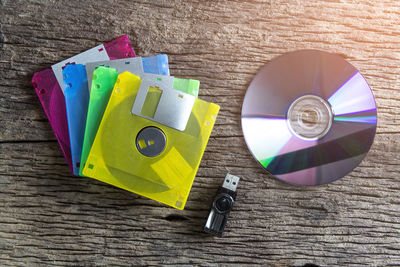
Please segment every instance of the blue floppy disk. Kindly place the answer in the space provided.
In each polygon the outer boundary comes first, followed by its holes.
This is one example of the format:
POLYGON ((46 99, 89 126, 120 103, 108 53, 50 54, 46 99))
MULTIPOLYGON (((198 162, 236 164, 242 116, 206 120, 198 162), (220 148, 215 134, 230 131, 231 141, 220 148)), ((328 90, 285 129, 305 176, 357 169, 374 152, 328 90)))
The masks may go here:
POLYGON ((71 152, 73 168, 73 174, 78 176, 79 171, 85 125, 89 98, 89 93, 85 66, 81 64, 77 64, 73 65, 67 65, 63 70, 63 83, 68 125, 71 148, 71 152))

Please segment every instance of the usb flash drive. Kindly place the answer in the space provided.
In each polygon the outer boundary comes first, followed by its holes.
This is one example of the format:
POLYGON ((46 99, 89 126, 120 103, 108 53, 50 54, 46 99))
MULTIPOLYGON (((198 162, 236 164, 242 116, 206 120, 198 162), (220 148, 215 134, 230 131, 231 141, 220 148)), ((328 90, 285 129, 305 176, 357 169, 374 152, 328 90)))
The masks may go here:
POLYGON ((211 209, 204 227, 204 231, 218 236, 222 236, 229 214, 232 209, 237 194, 236 189, 239 181, 239 177, 232 175, 228 173, 225 178, 222 186, 218 190, 213 202, 211 209))

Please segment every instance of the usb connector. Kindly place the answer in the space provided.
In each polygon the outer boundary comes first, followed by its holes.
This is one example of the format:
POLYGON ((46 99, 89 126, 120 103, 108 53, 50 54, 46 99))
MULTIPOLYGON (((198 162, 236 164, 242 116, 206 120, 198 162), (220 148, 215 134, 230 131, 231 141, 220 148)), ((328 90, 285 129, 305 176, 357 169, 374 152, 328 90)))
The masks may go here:
POLYGON ((234 192, 236 191, 237 186, 240 179, 239 177, 232 175, 228 173, 225 178, 224 182, 222 186, 223 188, 228 189, 234 192))

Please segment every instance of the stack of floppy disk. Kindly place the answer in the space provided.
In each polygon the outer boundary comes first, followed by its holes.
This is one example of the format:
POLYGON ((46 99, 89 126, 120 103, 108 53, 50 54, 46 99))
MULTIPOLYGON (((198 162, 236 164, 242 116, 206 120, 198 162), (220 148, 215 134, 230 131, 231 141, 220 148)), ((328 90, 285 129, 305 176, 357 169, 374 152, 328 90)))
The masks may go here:
POLYGON ((183 209, 189 193, 219 110, 218 105, 198 99, 199 80, 175 78, 169 75, 168 59, 166 55, 158 55, 151 57, 136 57, 127 36, 122 36, 112 41, 95 47, 56 64, 49 68, 35 73, 32 79, 34 87, 70 168, 74 175, 87 176, 153 199, 179 209, 183 209))

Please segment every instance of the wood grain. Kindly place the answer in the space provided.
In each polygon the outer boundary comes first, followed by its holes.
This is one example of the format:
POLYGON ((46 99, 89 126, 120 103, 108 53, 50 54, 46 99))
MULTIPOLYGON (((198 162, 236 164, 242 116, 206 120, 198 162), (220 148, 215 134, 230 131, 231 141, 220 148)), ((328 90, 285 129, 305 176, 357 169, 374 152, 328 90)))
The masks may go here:
POLYGON ((22 1, 0 0, 0 266, 116 266, 147 265, 162 266, 191 265, 214 266, 302 266, 308 263, 324 266, 400 266, 400 177, 400 67, 400 1, 329 1, 160 1, 22 1), (123 34, 128 34, 138 55, 145 56, 168 53, 172 75, 199 79, 201 83, 200 98, 217 103, 222 107, 184 212, 179 211, 91 179, 71 176, 43 111, 30 83, 31 76, 35 71, 123 34), (361 165, 344 178, 329 185, 309 188, 292 186, 277 180, 265 173, 252 158, 245 145, 240 126, 241 106, 246 89, 261 66, 282 53, 305 48, 319 49, 341 54, 361 71, 372 87, 379 110, 377 135, 371 151, 361 165), (224 238, 215 238, 202 233, 202 227, 215 193, 227 171, 241 177, 238 199, 230 218, 224 238))

